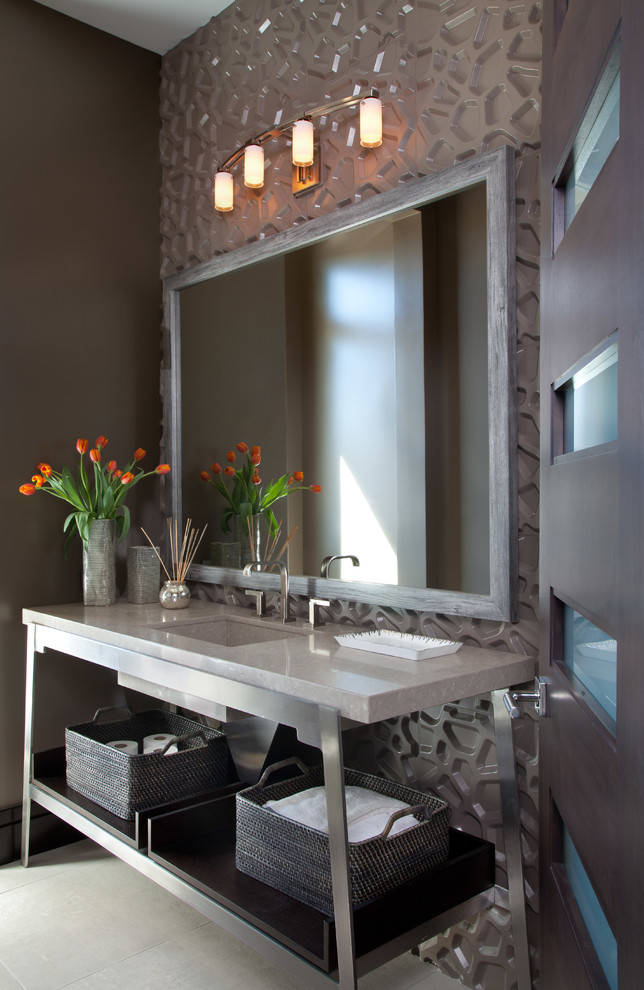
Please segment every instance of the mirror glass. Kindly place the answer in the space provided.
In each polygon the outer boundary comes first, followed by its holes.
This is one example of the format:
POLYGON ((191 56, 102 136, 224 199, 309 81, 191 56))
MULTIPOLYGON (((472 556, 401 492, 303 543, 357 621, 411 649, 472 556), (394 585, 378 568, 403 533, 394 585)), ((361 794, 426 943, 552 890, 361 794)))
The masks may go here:
MULTIPOLYGON (((195 578, 248 584, 248 579, 211 564, 211 543, 233 539, 219 529, 225 499, 199 476, 215 462, 226 465, 226 453, 239 441, 262 446, 260 473, 263 485, 281 475, 302 470, 306 484, 320 484, 321 493, 294 493, 273 505, 281 527, 276 550, 290 537, 286 551, 293 592, 507 618, 512 614, 511 447, 508 410, 499 418, 497 404, 507 405, 512 375, 509 347, 511 287, 506 283, 511 251, 492 241, 501 219, 509 230, 508 155, 493 153, 482 168, 460 166, 299 228, 238 250, 166 281, 166 324, 173 361, 165 429, 174 447, 174 509, 209 530, 195 578), (500 592, 497 561, 500 534, 505 577, 500 592), (489 273, 503 270, 504 278, 491 283, 489 273), (499 489, 505 517, 499 529, 499 489), (495 207, 491 185, 501 201, 495 207)), ((251 583, 260 586, 268 578, 254 574, 251 583)))

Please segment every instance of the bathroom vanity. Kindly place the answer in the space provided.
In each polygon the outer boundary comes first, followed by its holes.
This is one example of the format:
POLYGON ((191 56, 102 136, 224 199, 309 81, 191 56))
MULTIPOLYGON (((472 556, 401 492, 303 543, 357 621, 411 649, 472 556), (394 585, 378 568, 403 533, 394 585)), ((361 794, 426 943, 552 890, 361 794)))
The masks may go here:
POLYGON ((516 786, 509 717, 500 699, 503 690, 534 677, 533 658, 465 646, 453 654, 416 662, 363 652, 338 645, 334 635, 354 631, 345 625, 314 628, 301 621, 283 623, 276 617, 257 617, 247 610, 193 600, 187 610, 166 611, 157 605, 140 606, 121 602, 108 608, 89 608, 76 604, 23 611, 28 631, 23 830, 23 864, 28 866, 31 801, 36 802, 156 882, 311 987, 356 988, 358 977, 494 902, 494 847, 484 841, 451 829, 449 860, 432 872, 355 911, 351 909, 345 814, 342 730, 482 694, 493 692, 513 928, 519 989, 529 988, 516 786), (35 679, 40 663, 55 662, 53 650, 111 670, 121 686, 231 725, 251 716, 293 727, 300 741, 321 751, 329 813, 329 836, 334 912, 332 919, 235 870, 235 782, 209 795, 139 813, 132 822, 120 819, 71 790, 66 783, 64 748, 33 752, 33 719, 35 679))

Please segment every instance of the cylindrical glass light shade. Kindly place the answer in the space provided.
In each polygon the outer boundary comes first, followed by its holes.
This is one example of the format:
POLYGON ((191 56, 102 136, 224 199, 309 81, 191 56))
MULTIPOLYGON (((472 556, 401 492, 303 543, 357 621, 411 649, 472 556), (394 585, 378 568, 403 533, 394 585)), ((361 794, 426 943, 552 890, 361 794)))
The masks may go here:
POLYGON ((244 184, 250 188, 261 188, 264 184, 264 152, 261 145, 251 144, 246 146, 244 154, 244 184))
POLYGON ((294 122, 292 134, 292 160, 294 165, 303 167, 312 165, 314 160, 314 129, 312 121, 303 119, 294 122))
POLYGON ((360 106, 360 143, 363 147, 370 148, 374 148, 379 147, 382 143, 382 104, 379 98, 373 97, 369 97, 361 101, 360 106))
POLYGON ((214 183, 214 203, 215 209, 221 212, 231 211, 233 208, 233 175, 229 172, 221 171, 216 173, 214 183))

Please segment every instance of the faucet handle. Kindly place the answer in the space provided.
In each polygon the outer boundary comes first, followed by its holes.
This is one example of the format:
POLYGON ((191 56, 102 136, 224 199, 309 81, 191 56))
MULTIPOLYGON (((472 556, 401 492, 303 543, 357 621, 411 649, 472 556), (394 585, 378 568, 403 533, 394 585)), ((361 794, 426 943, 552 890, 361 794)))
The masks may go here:
POLYGON ((264 591, 256 589, 247 589, 244 593, 248 596, 254 597, 256 601, 256 615, 261 616, 265 614, 265 609, 266 597, 264 591))
POLYGON ((318 627, 324 624, 320 617, 320 607, 326 606, 330 606, 330 600, 311 598, 308 604, 308 621, 310 626, 314 628, 318 627))

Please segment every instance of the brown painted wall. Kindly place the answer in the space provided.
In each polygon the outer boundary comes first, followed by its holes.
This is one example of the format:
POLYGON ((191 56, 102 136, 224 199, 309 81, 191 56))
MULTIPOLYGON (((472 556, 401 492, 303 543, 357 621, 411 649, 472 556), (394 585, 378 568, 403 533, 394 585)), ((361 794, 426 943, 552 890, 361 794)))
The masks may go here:
MULTIPOLYGON (((0 583, 0 809, 19 800, 21 787, 24 638, 21 607, 80 600, 80 547, 78 539, 66 562, 63 557, 65 505, 40 493, 28 499, 18 493, 18 485, 30 479, 39 460, 76 466, 75 438, 107 435, 111 456, 126 461, 138 445, 150 451, 144 465, 158 463, 160 434, 159 369, 158 192, 158 76, 161 58, 36 4, 17 0, 2 0, 0 7, 0 119, 3 123, 0 162, 0 432, 1 442, 0 511, 3 521, 3 561, 0 583)), ((138 521, 156 513, 159 485, 152 478, 141 483, 139 503, 129 502, 138 521)), ((66 718, 85 719, 94 686, 87 686, 87 696, 66 707, 66 718)), ((41 745, 60 744, 57 733, 49 732, 46 719, 41 721, 41 745)), ((59 678, 47 687, 61 698, 72 692, 59 678)), ((69 665, 67 676, 77 684, 77 670, 69 665)))

